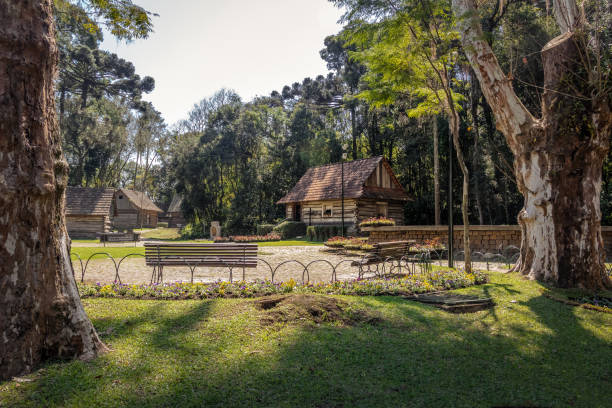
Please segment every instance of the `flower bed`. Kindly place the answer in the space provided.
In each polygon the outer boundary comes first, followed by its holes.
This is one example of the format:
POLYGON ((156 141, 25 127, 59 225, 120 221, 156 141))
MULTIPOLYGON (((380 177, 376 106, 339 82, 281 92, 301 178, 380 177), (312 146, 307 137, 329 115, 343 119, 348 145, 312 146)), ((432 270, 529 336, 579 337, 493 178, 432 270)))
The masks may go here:
POLYGON ((281 241, 281 236, 276 233, 271 233, 266 235, 246 235, 226 237, 216 237, 213 242, 218 243, 231 242, 242 243, 262 242, 281 241))
POLYGON ((359 227, 366 227, 387 226, 395 226, 395 220, 384 217, 373 217, 367 219, 363 221, 359 224, 359 227))
POLYGON ((441 243, 441 238, 437 237, 432 239, 426 240, 421 244, 412 245, 411 250, 422 252, 429 251, 441 251, 447 248, 441 243))
POLYGON ((478 271, 468 274, 461 270, 438 270, 429 275, 381 279, 361 279, 328 283, 320 283, 298 284, 292 279, 286 282, 276 283, 260 280, 253 282, 217 282, 209 284, 199 283, 184 283, 180 282, 161 284, 142 284, 138 285, 122 284, 87 284, 77 283, 81 297, 133 298, 138 299, 195 299, 218 298, 247 298, 286 293, 304 293, 315 294, 372 296, 381 295, 404 295, 462 288, 488 282, 488 276, 483 272, 478 271))
POLYGON ((369 250, 374 249, 372 245, 367 244, 367 238, 363 238, 349 237, 348 238, 337 236, 331 238, 324 243, 325 246, 333 248, 342 248, 350 250, 369 250))
POLYGON ((281 241, 281 236, 276 233, 270 233, 266 235, 255 235, 233 236, 229 238, 234 242, 248 243, 251 242, 260 242, 281 241))

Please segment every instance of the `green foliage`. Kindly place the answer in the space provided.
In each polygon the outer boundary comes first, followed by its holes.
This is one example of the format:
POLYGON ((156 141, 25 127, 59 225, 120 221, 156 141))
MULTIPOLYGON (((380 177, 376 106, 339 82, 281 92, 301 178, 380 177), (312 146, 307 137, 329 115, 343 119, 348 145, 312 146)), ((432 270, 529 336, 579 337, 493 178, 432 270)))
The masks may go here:
POLYGON ((157 227, 162 228, 168 228, 168 223, 166 222, 158 222, 157 225, 157 227))
POLYGON ((191 222, 186 225, 181 229, 180 234, 182 239, 193 239, 204 238, 208 237, 208 233, 205 222, 198 218, 191 222))
POLYGON ((341 226, 337 225, 317 225, 313 226, 309 226, 307 229, 307 239, 310 241, 316 241, 321 242, 326 241, 330 238, 341 234, 341 226))
POLYGON ((281 238, 284 240, 294 238, 300 236, 304 236, 306 232, 306 224, 302 222, 290 221, 287 220, 282 222, 274 227, 273 231, 281 235, 281 238))
POLYGON ((76 25, 93 35, 102 36, 102 25, 117 39, 130 40, 141 38, 146 38, 153 29, 151 17, 156 15, 135 4, 130 0, 54 0, 55 14, 60 15, 70 16, 76 25))
POLYGON ((266 235, 272 232, 274 228, 274 224, 258 224, 256 229, 257 235, 266 235))

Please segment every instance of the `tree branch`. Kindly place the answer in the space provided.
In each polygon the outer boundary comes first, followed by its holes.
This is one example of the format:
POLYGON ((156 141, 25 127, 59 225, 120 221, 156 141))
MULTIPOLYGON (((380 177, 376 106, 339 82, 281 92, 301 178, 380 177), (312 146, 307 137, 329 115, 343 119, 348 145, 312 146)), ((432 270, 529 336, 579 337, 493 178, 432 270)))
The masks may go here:
POLYGON ((474 0, 452 0, 453 11, 457 18, 457 26, 462 38, 463 49, 479 81, 482 91, 496 118, 496 126, 505 136, 509 145, 515 154, 518 153, 519 137, 535 124, 536 120, 519 99, 513 89, 510 81, 503 72, 490 46, 485 39, 474 0))

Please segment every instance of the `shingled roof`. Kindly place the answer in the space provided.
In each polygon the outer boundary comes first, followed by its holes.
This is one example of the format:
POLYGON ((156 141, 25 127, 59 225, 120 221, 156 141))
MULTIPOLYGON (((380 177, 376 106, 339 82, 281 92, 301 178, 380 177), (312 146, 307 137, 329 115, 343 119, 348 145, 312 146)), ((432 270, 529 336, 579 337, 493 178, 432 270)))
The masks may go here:
MULTIPOLYGON (((394 175, 389 165, 382 156, 371 157, 344 163, 344 198, 364 198, 404 200, 411 200, 394 175), (365 185, 370 175, 374 172, 381 161, 390 172, 395 188, 368 187, 365 185)), ((283 204, 295 202, 315 201, 341 199, 341 163, 333 164, 310 168, 287 195, 276 203, 283 204)))
POLYGON ((183 201, 183 197, 179 194, 175 194, 173 197, 171 202, 168 208, 167 213, 180 213, 181 211, 181 206, 183 201))
POLYGON ((68 187, 66 191, 66 205, 65 207, 67 215, 109 215, 115 189, 111 188, 96 188, 74 187, 68 187))
POLYGON ((153 203, 146 195, 145 193, 131 190, 123 188, 122 187, 119 191, 125 195, 128 199, 137 209, 148 210, 159 212, 164 212, 160 208, 153 203))

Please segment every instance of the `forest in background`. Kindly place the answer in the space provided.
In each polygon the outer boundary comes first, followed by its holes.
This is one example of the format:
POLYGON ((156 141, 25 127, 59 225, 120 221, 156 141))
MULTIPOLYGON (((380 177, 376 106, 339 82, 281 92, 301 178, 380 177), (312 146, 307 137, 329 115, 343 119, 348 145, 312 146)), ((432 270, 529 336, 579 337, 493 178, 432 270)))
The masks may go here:
MULTIPOLYGON (((435 179, 439 180, 440 223, 447 223, 449 128, 437 87, 427 75, 427 64, 416 56, 402 50, 409 48, 391 31, 398 28, 369 22, 368 16, 346 13, 344 30, 326 38, 320 53, 330 71, 328 75, 303 79, 271 91, 270 95, 245 102, 232 90, 223 89, 195 104, 184 120, 169 127, 152 105, 142 100, 142 94, 154 90, 154 78, 139 76, 131 63, 99 48, 103 35, 81 23, 88 16, 79 6, 58 1, 56 7, 60 68, 57 84, 57 107, 64 151, 70 167, 69 184, 93 187, 126 187, 144 191, 164 208, 177 191, 185 197, 184 208, 189 219, 205 222, 220 220, 229 232, 253 232, 256 224, 278 220, 284 216, 284 208, 275 204, 299 179, 308 167, 341 161, 343 144, 348 144, 348 160, 384 154, 413 200, 405 205, 406 224, 433 224, 435 219, 435 179)), ((524 200, 517 190, 512 167, 512 156, 501 133, 495 129, 495 120, 459 44, 443 2, 434 14, 445 39, 438 52, 452 68, 451 86, 460 117, 460 140, 470 177, 469 215, 472 224, 514 224, 524 200)), ((543 72, 539 50, 559 32, 544 4, 510 1, 504 9, 484 9, 487 37, 520 98, 531 112, 539 113, 543 72)), ((612 225, 612 162, 610 154, 604 166, 601 206, 604 225, 612 225)), ((455 162, 453 174, 454 220, 460 220, 462 174, 455 162)))

